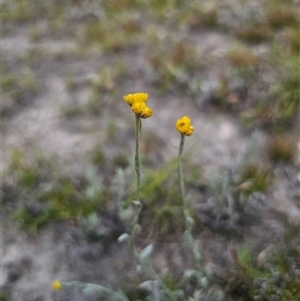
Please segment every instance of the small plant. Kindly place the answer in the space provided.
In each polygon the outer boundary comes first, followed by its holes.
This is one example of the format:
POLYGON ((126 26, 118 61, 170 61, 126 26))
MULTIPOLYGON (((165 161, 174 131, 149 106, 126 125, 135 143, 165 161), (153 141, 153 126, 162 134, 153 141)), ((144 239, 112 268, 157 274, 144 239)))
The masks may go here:
POLYGON ((228 60, 230 64, 233 68, 247 68, 256 66, 258 61, 257 56, 253 54, 253 52, 248 48, 244 46, 237 45, 230 50, 227 56, 228 56, 228 60))
POLYGON ((32 42, 39 42, 41 39, 42 38, 42 34, 39 29, 38 26, 34 25, 29 29, 29 35, 32 42))
MULTIPOLYGON (((140 200, 141 194, 140 148, 140 140, 142 124, 141 119, 152 117, 152 109, 147 106, 146 101, 149 96, 147 93, 135 93, 124 96, 124 100, 131 108, 135 116, 135 154, 134 161, 136 176, 136 198, 132 203, 133 210, 131 211, 132 229, 131 234, 124 233, 119 237, 118 242, 129 241, 135 259, 137 263, 137 269, 141 271, 146 277, 150 277, 156 286, 156 294, 152 291, 149 296, 150 300, 166 300, 174 301, 181 300, 184 295, 184 291, 179 288, 180 282, 172 280, 172 276, 168 277, 163 277, 155 271, 152 266, 149 258, 153 250, 153 245, 149 244, 142 251, 138 251, 136 245, 136 236, 140 228, 139 224, 140 215, 142 208, 142 204, 140 200)), ((192 230, 195 222, 191 215, 189 205, 185 193, 185 187, 182 169, 182 159, 185 136, 191 136, 193 132, 194 128, 189 117, 185 116, 177 120, 175 127, 180 134, 180 140, 178 156, 178 176, 181 195, 181 207, 184 210, 175 210, 172 205, 166 205, 162 208, 156 211, 153 220, 160 233, 170 233, 173 226, 167 221, 173 219, 178 220, 177 227, 184 228, 184 235, 186 243, 189 247, 195 263, 194 267, 189 274, 196 278, 198 284, 203 290, 198 299, 196 292, 194 300, 201 300, 200 297, 206 294, 208 287, 208 281, 205 275, 202 263, 202 258, 200 248, 197 242, 193 239, 192 230), (183 216, 184 222, 184 227, 180 222, 183 216)), ((96 284, 76 282, 53 281, 52 288, 56 291, 64 287, 73 287, 81 290, 82 294, 92 294, 102 296, 108 295, 113 297, 118 300, 129 301, 128 297, 121 291, 116 291, 96 284)), ((182 284, 190 278, 185 275, 182 284)), ((157 182, 161 185, 161 179, 157 182)), ((171 168, 174 168, 172 163, 171 168)), ((149 187, 146 186, 149 192, 149 187)), ((166 174, 168 176, 169 170, 166 174)))
POLYGON ((193 239, 192 232, 193 227, 195 223, 189 212, 189 206, 188 202, 186 198, 185 188, 182 169, 182 156, 184 145, 185 136, 191 136, 195 128, 191 125, 191 121, 188 116, 184 116, 176 121, 176 130, 180 133, 181 137, 179 146, 178 159, 178 176, 181 194, 185 223, 185 231, 184 235, 188 246, 190 249, 193 256, 194 262, 194 268, 192 272, 196 278, 202 289, 206 292, 208 288, 208 283, 207 278, 205 275, 202 260, 201 250, 198 242, 193 239))
POLYGON ((35 232, 42 226, 52 221, 76 220, 82 217, 86 217, 93 212, 99 212, 108 201, 107 191, 102 184, 102 180, 97 173, 94 167, 90 166, 82 177, 80 183, 76 182, 71 178, 61 174, 51 160, 43 156, 39 149, 33 148, 31 157, 26 157, 18 150, 13 150, 9 164, 5 173, 7 178, 6 183, 7 186, 15 185, 19 188, 15 191, 21 198, 16 198, 13 208, 12 217, 23 227, 31 232, 35 232))
POLYGON ((218 14, 216 6, 214 4, 210 5, 212 3, 206 3, 209 5, 197 7, 191 9, 187 12, 186 21, 189 26, 193 31, 200 30, 204 28, 215 28, 218 24, 218 14))
MULTIPOLYGON (((136 196, 136 200, 132 202, 134 209, 134 213, 132 219, 132 232, 130 236, 126 233, 122 234, 118 241, 128 240, 126 239, 130 237, 130 243, 135 257, 138 261, 144 271, 158 279, 160 279, 149 264, 148 259, 152 251, 152 245, 147 246, 140 254, 137 251, 135 244, 135 240, 138 229, 138 221, 141 210, 142 204, 140 201, 140 191, 141 187, 140 182, 140 140, 142 123, 141 122, 141 118, 148 118, 152 116, 152 109, 146 105, 146 101, 149 96, 147 93, 135 93, 133 94, 129 94, 124 97, 125 102, 131 107, 133 112, 135 115, 135 138, 136 142, 135 147, 135 160, 134 158, 137 183, 136 196)), ((99 285, 89 283, 71 282, 61 282, 57 280, 53 282, 52 287, 55 290, 59 290, 64 286, 73 286, 77 288, 82 288, 82 294, 91 293, 96 294, 100 296, 109 295, 119 299, 117 300, 130 301, 122 291, 117 292, 108 288, 103 287, 99 285)), ((161 283, 163 285, 162 280, 161 283)))
POLYGON ((142 123, 141 122, 141 118, 148 118, 152 116, 152 109, 146 105, 146 101, 149 96, 147 93, 135 93, 133 94, 129 94, 123 97, 125 101, 132 109, 133 113, 135 113, 135 158, 134 160, 135 164, 135 168, 137 179, 137 186, 136 201, 133 202, 135 209, 135 215, 133 219, 133 228, 131 236, 131 244, 134 250, 134 253, 136 253, 135 246, 135 238, 138 227, 137 225, 142 205, 140 201, 140 139, 142 123))
POLYGON ((244 167, 241 171, 240 178, 237 182, 237 185, 236 190, 249 195, 255 192, 262 192, 266 191, 269 187, 271 183, 271 173, 269 169, 265 167, 259 167, 253 164, 249 164, 244 167))
POLYGON ((185 191, 183 178, 182 171, 182 155, 184 144, 184 140, 185 136, 191 136, 191 133, 192 135, 194 129, 191 125, 191 121, 189 117, 185 116, 177 120, 176 124, 176 128, 177 130, 181 135, 179 150, 178 159, 178 174, 180 186, 182 200, 184 208, 184 210, 187 210, 187 204, 185 196, 185 191))
POLYGON ((235 30, 235 33, 238 38, 244 41, 254 44, 260 43, 269 39, 271 35, 270 28, 265 24, 257 23, 259 24, 246 24, 243 26, 235 30))
POLYGON ((286 29, 288 40, 288 44, 291 50, 291 53, 294 55, 298 55, 300 51, 300 42, 298 36, 298 30, 296 29, 288 29, 287 31, 286 29))
POLYGON ((276 29, 287 26, 292 26, 297 25, 298 19, 297 13, 297 8, 293 7, 293 5, 285 4, 280 4, 274 5, 273 2, 267 13, 267 22, 269 26, 274 28, 275 29, 276 29))
POLYGON ((295 272, 297 264, 296 262, 299 257, 299 252, 295 246, 289 242, 292 241, 297 244, 296 239, 299 244, 299 226, 288 230, 285 236, 290 236, 287 243, 283 246, 279 246, 273 250, 272 263, 265 263, 263 266, 255 264, 249 246, 244 246, 238 249, 232 249, 231 254, 234 261, 238 268, 233 274, 229 276, 226 289, 228 296, 233 297, 238 300, 244 301, 257 300, 271 300, 294 301, 299 301, 300 283, 295 276, 295 272), (288 260, 285 253, 292 253, 288 260))
POLYGON ((289 161, 293 159, 295 154, 295 146, 292 137, 289 137, 281 135, 273 138, 269 140, 269 142, 267 146, 267 149, 270 159, 275 162, 281 162, 279 161, 285 162, 289 161))
POLYGON ((176 89, 174 88, 179 88, 185 91, 189 94, 195 94, 194 80, 196 83, 198 79, 194 77, 197 75, 198 69, 203 65, 203 61, 198 56, 195 50, 195 45, 190 41, 174 39, 172 36, 168 38, 170 51, 165 51, 162 46, 158 46, 159 48, 154 52, 149 53, 148 57, 149 69, 153 75, 152 74, 153 80, 161 92, 176 89))
POLYGON ((146 101, 149 96, 147 93, 136 93, 134 94, 129 94, 125 96, 124 95, 124 99, 129 106, 131 106, 132 110, 135 114, 135 142, 136 140, 135 149, 135 168, 137 176, 137 201, 139 201, 140 195, 140 137, 142 124, 141 123, 141 118, 148 118, 152 116, 152 109, 150 108, 146 105, 146 101))
POLYGON ((299 72, 300 66, 297 53, 296 55, 291 45, 289 45, 289 41, 282 40, 282 44, 274 43, 272 50, 270 59, 274 66, 275 74, 275 80, 267 96, 268 105, 264 109, 268 109, 266 113, 267 124, 273 133, 276 134, 282 133, 289 129, 298 122, 299 109, 300 105, 299 72), (287 42, 288 47, 285 46, 287 42))
POLYGON ((2 85, 4 100, 2 108, 0 110, 4 113, 9 113, 18 107, 23 105, 38 93, 38 81, 35 74, 29 69, 25 69, 19 70, 18 74, 14 74, 4 65, 1 71, 2 85), (5 100, 8 100, 7 106, 5 103, 5 100))

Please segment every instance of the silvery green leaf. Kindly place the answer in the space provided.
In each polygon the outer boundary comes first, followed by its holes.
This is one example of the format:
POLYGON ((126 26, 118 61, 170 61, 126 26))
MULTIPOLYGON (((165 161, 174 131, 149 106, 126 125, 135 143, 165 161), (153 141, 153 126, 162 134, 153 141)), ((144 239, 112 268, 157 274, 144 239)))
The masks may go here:
POLYGON ((136 271, 139 275, 140 274, 142 273, 142 269, 141 265, 137 265, 136 271))
POLYGON ((134 214, 134 212, 133 208, 129 207, 127 209, 123 208, 119 211, 119 215, 121 219, 121 220, 126 221, 131 220, 134 214))
POLYGON ((143 206, 142 205, 142 203, 140 201, 136 200, 135 200, 131 202, 133 203, 132 204, 137 207, 143 206))
POLYGON ((130 301, 126 295, 122 290, 118 290, 118 293, 117 294, 119 298, 121 298, 122 301, 130 301))
POLYGON ((195 273, 195 277, 200 280, 201 283, 201 279, 203 276, 203 272, 199 270, 198 269, 195 273))
POLYGON ((87 168, 86 175, 87 178, 91 183, 94 182, 97 176, 97 172, 95 167, 91 165, 87 168))
POLYGON ((195 301, 199 301, 200 299, 201 294, 201 290, 197 290, 194 292, 194 296, 193 297, 195 301))
POLYGON ((151 292, 155 289, 160 287, 159 286, 157 280, 148 280, 146 281, 145 281, 139 284, 138 287, 145 290, 149 292, 151 292))
POLYGON ((90 224, 92 225, 96 225, 98 221, 98 218, 97 213, 93 212, 94 213, 89 214, 87 219, 90 224))
POLYGON ((182 299, 184 296, 184 291, 180 289, 177 290, 172 291, 172 294, 173 292, 175 296, 182 299))
POLYGON ((202 277, 200 281, 202 286, 202 287, 207 288, 209 284, 208 281, 207 277, 202 277))
POLYGON ((184 233, 184 236, 188 243, 190 243, 191 239, 191 236, 190 231, 186 230, 184 233))
POLYGON ((82 290, 82 294, 87 297, 90 296, 94 295, 95 293, 94 289, 91 287, 88 286, 86 287, 82 290))
POLYGON ((184 278, 187 279, 188 279, 195 275, 196 271, 197 270, 192 269, 189 269, 185 270, 184 274, 184 278))
POLYGON ((97 192, 95 188, 96 187, 90 186, 86 188, 85 194, 88 199, 90 199, 94 197, 95 197, 95 196, 97 192))
POLYGON ((131 236, 129 234, 125 233, 124 233, 118 238, 118 242, 122 242, 128 240, 128 238, 131 236))
POLYGON ((192 217, 188 216, 187 215, 186 220, 187 224, 190 226, 190 230, 194 225, 194 219, 192 217))
POLYGON ((142 227, 138 224, 136 224, 135 227, 136 234, 140 234, 142 230, 142 227))
POLYGON ((124 178, 125 177, 125 173, 123 169, 121 168, 117 168, 116 173, 119 177, 124 178))
POLYGON ((101 295, 107 293, 114 292, 109 289, 110 288, 104 287, 100 285, 89 283, 83 283, 81 284, 85 285, 82 290, 83 295, 87 296, 91 296, 96 294, 100 294, 101 295))
POLYGON ((138 287, 143 289, 151 293, 146 299, 148 301, 158 301, 162 300, 162 296, 160 288, 157 280, 147 280, 139 285, 138 287))
POLYGON ((86 188, 85 193, 86 197, 88 198, 92 198, 96 196, 101 190, 102 184, 102 179, 98 176, 97 175, 97 171, 95 167, 91 166, 89 166, 86 172, 86 177, 88 181, 89 186, 86 188))
POLYGON ((147 259, 151 254, 153 250, 153 244, 150 244, 147 246, 141 251, 140 256, 141 259, 147 259))
POLYGON ((208 296, 213 300, 218 301, 223 301, 225 297, 225 294, 220 286, 216 284, 214 284, 209 288, 208 292, 208 296))
POLYGON ((200 247, 198 241, 194 241, 193 246, 193 253, 196 260, 199 261, 201 260, 201 252, 200 247))

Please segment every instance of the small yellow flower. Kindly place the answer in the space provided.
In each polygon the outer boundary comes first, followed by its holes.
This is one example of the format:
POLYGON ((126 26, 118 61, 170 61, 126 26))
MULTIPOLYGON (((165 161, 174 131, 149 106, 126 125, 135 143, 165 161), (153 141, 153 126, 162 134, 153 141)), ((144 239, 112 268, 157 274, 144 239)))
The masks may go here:
POLYGON ((140 102, 145 103, 147 99, 150 96, 146 93, 141 92, 137 93, 130 94, 123 96, 123 98, 127 104, 131 106, 136 102, 140 102))
POLYGON ((55 291, 57 291, 61 289, 62 285, 60 281, 56 280, 54 281, 53 281, 52 285, 52 289, 55 291))
POLYGON ((187 136, 191 136, 193 132, 194 128, 195 127, 191 126, 191 121, 189 117, 185 116, 181 117, 183 118, 177 120, 176 124, 176 128, 179 133, 187 136))
POLYGON ((148 118, 152 116, 152 109, 148 107, 145 103, 146 102, 142 102, 136 101, 138 102, 134 102, 132 106, 132 111, 137 115, 142 118, 148 118))
POLYGON ((143 110, 142 111, 140 115, 140 117, 144 118, 144 119, 148 118, 152 116, 152 109, 148 107, 147 107, 143 110))

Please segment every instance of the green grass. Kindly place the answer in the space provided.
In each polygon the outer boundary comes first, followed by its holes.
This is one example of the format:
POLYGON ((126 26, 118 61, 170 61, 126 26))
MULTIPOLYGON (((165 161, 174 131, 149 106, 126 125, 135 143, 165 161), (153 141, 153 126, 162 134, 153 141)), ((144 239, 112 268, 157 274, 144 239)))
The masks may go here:
POLYGON ((297 12, 298 8, 298 7, 285 3, 279 3, 275 6, 274 3, 270 3, 270 5, 267 9, 267 22, 269 26, 275 29, 279 29, 283 27, 293 26, 297 26, 299 23, 299 16, 297 12))
POLYGON ((262 167, 251 164, 242 168, 241 172, 240 177, 237 183, 236 182, 238 189, 242 192, 247 194, 251 194, 255 192, 265 192, 270 188, 272 181, 272 174, 270 169, 266 167, 262 167))
POLYGON ((269 122, 271 130, 276 133, 287 131, 293 127, 297 121, 297 117, 299 112, 300 96, 299 82, 300 66, 298 55, 293 52, 292 48, 287 48, 287 52, 283 50, 283 45, 284 41, 274 42, 270 59, 274 66, 276 73, 276 81, 271 88, 268 96, 269 104, 269 122))
POLYGON ((5 173, 9 183, 14 183, 18 188, 18 195, 20 202, 16 202, 17 206, 13 216, 25 229, 35 231, 41 226, 55 220, 69 220, 76 219, 83 216, 87 216, 93 212, 98 212, 105 208, 105 204, 110 200, 107 191, 102 184, 102 180, 92 167, 87 170, 87 174, 83 177, 80 184, 76 184, 72 178, 63 175, 52 161, 43 157, 39 151, 34 152, 31 158, 25 158, 20 151, 16 150, 12 154, 11 161, 5 173), (29 201, 22 202, 22 198, 29 201))
POLYGON ((252 44, 256 44, 267 41, 271 36, 271 31, 267 25, 257 23, 259 24, 253 23, 255 24, 246 24, 238 28, 236 28, 235 33, 236 37, 244 41, 252 44))
POLYGON ((193 79, 197 74, 199 68, 203 67, 204 63, 195 50, 195 46, 192 42, 188 42, 183 39, 181 40, 177 39, 171 35, 166 38, 167 39, 146 57, 149 65, 150 76, 156 79, 154 83, 159 92, 164 93, 177 90, 181 93, 195 94, 191 84, 193 79), (169 44, 168 48, 166 48, 166 44, 169 44))
MULTIPOLYGON (((227 291, 228 295, 243 301, 253 300, 254 296, 260 296, 264 300, 268 300, 276 295, 279 300, 290 301, 299 301, 300 283, 293 274, 293 268, 290 264, 289 260, 285 253, 288 250, 292 251, 291 246, 278 247, 276 254, 276 258, 270 263, 268 267, 262 268, 258 267, 254 262, 252 258, 251 249, 249 246, 244 246, 233 252, 235 260, 239 267, 237 271, 233 273, 232 278, 229 277, 229 280, 227 284, 227 291), (263 289, 259 286, 253 284, 257 280, 264 280, 265 289, 263 289)), ((297 254, 295 254, 289 258, 297 258, 297 254)), ((299 236, 299 227, 295 235, 299 236)))
POLYGON ((36 96, 39 90, 38 80, 34 72, 30 69, 22 69, 17 71, 13 71, 8 68, 4 61, 3 67, 1 71, 2 84, 2 88, 3 96, 11 100, 11 105, 6 107, 4 104, 2 113, 7 113, 12 112, 16 108, 21 105, 23 105, 30 101, 32 97, 36 96))
POLYGON ((230 49, 227 55, 228 61, 231 67, 239 69, 240 68, 244 68, 255 67, 258 63, 258 58, 253 52, 251 49, 245 46, 237 44, 230 49))
POLYGON ((3 5, 3 16, 2 14, 3 21, 13 22, 17 24, 19 23, 24 24, 32 22, 33 20, 42 19, 49 19, 53 16, 57 17, 61 15, 63 11, 60 6, 62 6, 66 8, 66 4, 69 2, 65 0, 59 2, 60 5, 54 2, 42 1, 38 1, 40 2, 34 4, 29 0, 13 0, 3 5))
MULTIPOLYGON (((95 9, 88 14, 87 1, 77 0, 69 7, 69 1, 41 1, 33 5, 30 0, 11 0, 2 7, 2 18, 10 34, 22 27, 33 43, 38 43, 49 37, 56 39, 70 37, 78 42, 78 57, 83 60, 95 56, 99 62, 96 76, 83 84, 90 92, 87 103, 62 107, 61 111, 65 117, 100 115, 108 108, 114 108, 117 91, 137 78, 135 74, 130 74, 128 55, 137 54, 141 68, 137 74, 145 77, 145 83, 160 93, 171 93, 178 98, 182 96, 199 97, 202 78, 221 71, 226 75, 220 85, 220 96, 225 99, 228 92, 228 82, 233 76, 242 77, 246 82, 252 98, 245 104, 247 121, 254 127, 260 126, 273 135, 266 150, 272 163, 291 164, 295 155, 294 144, 286 133, 296 127, 299 110, 299 52, 300 48, 297 15, 291 1, 269 1, 255 16, 245 20, 231 31, 224 25, 225 34, 233 34, 233 45, 225 56, 219 59, 229 66, 229 70, 209 69, 215 63, 204 53, 199 53, 195 37, 201 41, 202 33, 218 32, 223 11, 219 6, 178 0, 159 1, 133 0, 118 0, 95 2, 95 9), (268 42, 271 46, 271 54, 265 53, 260 57, 254 44, 268 42), (76 22, 70 16, 71 8, 84 13, 76 22), (44 37, 39 25, 40 21, 45 22, 49 29, 44 37), (269 86, 260 86, 264 81, 269 82, 269 86)), ((130 169, 130 158, 120 149, 109 162, 101 145, 97 145, 88 156, 92 166, 78 178, 72 175, 65 175, 59 167, 39 153, 33 153, 31 158, 17 151, 13 153, 6 176, 11 188, 16 190, 17 195, 13 207, 13 216, 23 228, 35 232, 42 226, 51 222, 64 221, 75 222, 80 220, 97 228, 96 215, 117 199, 120 205, 118 209, 123 210, 135 197, 135 179, 130 169), (105 174, 105 180, 100 174, 105 174)), ((153 170, 153 162, 147 161, 153 151, 153 147, 162 144, 155 133, 143 133, 143 160, 147 168, 142 178, 141 199, 143 207, 139 222, 142 226, 142 237, 158 238, 165 241, 178 234, 182 235, 184 228, 184 219, 176 172, 177 166, 176 158, 153 170)), ((292 270, 290 259, 300 254, 294 236, 299 235, 296 230, 286 242, 287 250, 280 255, 272 266, 283 278, 289 274, 290 279, 280 284, 273 282, 271 271, 256 267, 250 248, 240 248, 237 255, 239 264, 233 278, 234 286, 228 285, 228 294, 241 301, 251 301, 257 293, 252 282, 257 278, 266 278, 270 283, 269 294, 273 294, 279 287, 282 291, 282 301, 296 301, 300 292, 299 283, 291 276, 292 270)), ((272 187, 272 167, 249 161, 236 169, 232 178, 227 174, 220 173, 221 180, 216 180, 214 185, 204 184, 209 191, 208 198, 213 196, 226 211, 226 193, 232 194, 238 203, 243 197, 246 201, 255 192, 268 193, 272 187)), ((3 93, 19 105, 39 93, 39 80, 37 76, 41 63, 53 61, 64 61, 71 53, 54 54, 48 49, 37 45, 19 58, 21 62, 32 69, 13 70, 4 65, 2 77, 3 93)), ((200 167, 185 164, 187 190, 198 185, 203 181, 200 167)), ((81 87, 78 83, 78 74, 70 72, 64 80, 68 92, 76 94, 81 87)), ((164 281, 171 290, 181 288, 181 284, 172 274, 165 276, 164 281)), ((118 138, 118 128, 114 122, 109 122, 104 131, 113 140, 118 138)), ((196 225, 201 223, 191 209, 190 215, 194 217, 196 225)), ((93 239, 98 239, 102 235, 101 231, 93 239)), ((248 7, 245 0, 245 12, 248 7)), ((244 16, 236 16, 242 20, 244 16)), ((135 301, 144 299, 137 297, 135 301)))
POLYGON ((277 135, 277 136, 269 140, 267 147, 267 151, 269 156, 272 161, 276 163, 279 162, 291 162, 295 156, 296 150, 296 138, 291 136, 281 135, 277 135))

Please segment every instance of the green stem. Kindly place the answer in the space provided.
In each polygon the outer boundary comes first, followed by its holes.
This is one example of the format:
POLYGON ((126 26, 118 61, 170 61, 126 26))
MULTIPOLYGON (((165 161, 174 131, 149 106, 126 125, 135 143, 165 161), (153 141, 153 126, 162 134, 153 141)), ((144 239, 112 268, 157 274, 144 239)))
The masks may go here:
POLYGON ((135 115, 135 142, 136 140, 135 147, 135 169, 137 177, 137 191, 136 200, 137 204, 134 205, 135 215, 133 218, 133 222, 131 238, 130 240, 132 251, 133 249, 134 256, 137 256, 137 251, 135 245, 135 239, 138 225, 138 221, 141 209, 140 196, 140 146, 141 124, 141 118, 137 115, 135 115))
POLYGON ((138 254, 135 243, 136 235, 138 227, 138 221, 141 210, 141 205, 142 207, 141 203, 136 209, 136 207, 134 208, 135 212, 135 216, 133 218, 133 222, 132 231, 130 239, 130 242, 131 248, 135 258, 139 257, 138 256, 138 254))
POLYGON ((135 149, 135 169, 137 176, 137 201, 141 200, 140 199, 140 155, 139 146, 140 142, 141 124, 141 118, 137 115, 135 115, 135 138, 136 142, 135 149))
POLYGON ((182 168, 182 156, 184 144, 184 140, 185 136, 184 134, 181 134, 180 144, 179 148, 178 161, 178 176, 179 178, 181 195, 184 209, 184 213, 187 209, 187 204, 185 196, 185 189, 183 177, 182 168))
POLYGON ((180 186, 181 195, 182 199, 184 216, 185 222, 185 232, 187 233, 186 238, 187 242, 192 253, 197 267, 201 270, 202 270, 201 264, 201 260, 195 255, 195 251, 194 248, 195 248, 191 231, 191 227, 188 222, 189 215, 188 208, 188 203, 186 198, 184 181, 183 177, 182 166, 182 156, 183 152, 185 135, 181 134, 178 157, 178 174, 180 186))

